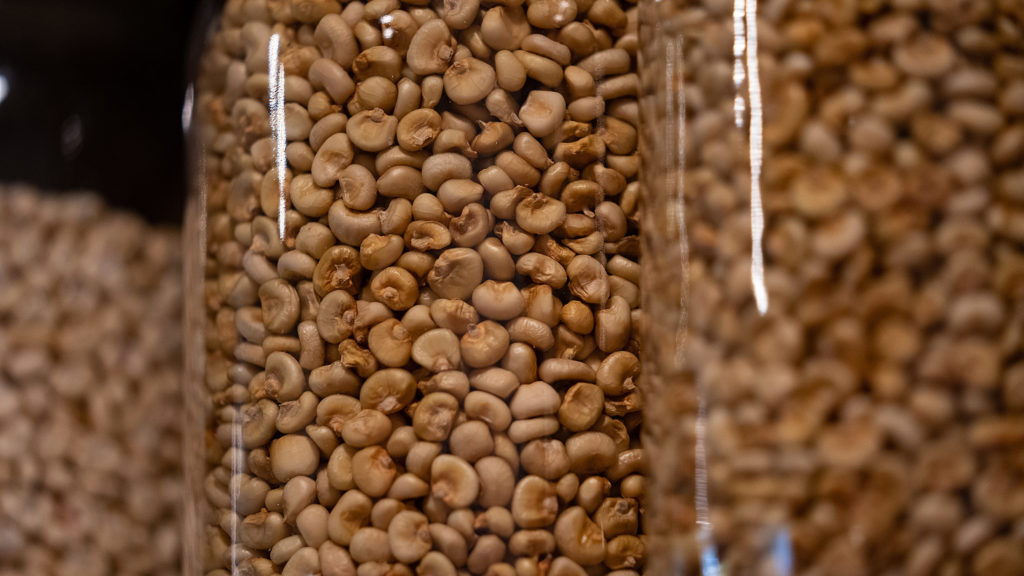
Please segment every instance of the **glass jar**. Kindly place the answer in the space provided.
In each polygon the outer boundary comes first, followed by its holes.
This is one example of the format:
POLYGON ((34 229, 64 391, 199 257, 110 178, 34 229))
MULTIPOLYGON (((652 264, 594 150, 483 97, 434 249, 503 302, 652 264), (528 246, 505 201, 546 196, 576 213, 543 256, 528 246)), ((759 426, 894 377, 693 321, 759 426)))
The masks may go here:
POLYGON ((576 574, 639 574, 645 559, 641 507, 644 485, 639 389, 639 186, 636 6, 616 0, 446 1, 233 0, 225 3, 210 28, 194 90, 195 189, 190 207, 190 433, 190 575, 576 574))
POLYGON ((1024 249, 1024 5, 1014 1, 682 1, 641 2, 640 27, 644 169, 644 287, 646 319, 644 372, 648 398, 646 446, 652 465, 648 507, 651 574, 1020 574, 1024 566, 1024 249))

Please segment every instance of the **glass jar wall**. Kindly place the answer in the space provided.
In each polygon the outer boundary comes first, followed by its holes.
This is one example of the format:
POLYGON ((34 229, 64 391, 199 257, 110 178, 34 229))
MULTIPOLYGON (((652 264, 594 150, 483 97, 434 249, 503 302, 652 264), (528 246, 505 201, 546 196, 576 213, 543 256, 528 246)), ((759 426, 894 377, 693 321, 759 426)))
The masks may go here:
POLYGON ((648 454, 651 461, 649 565, 653 574, 1020 574, 1024 567, 1024 174, 1024 9, 1015 1, 709 1, 644 2, 640 15, 644 167, 644 287, 646 319, 644 374, 648 388, 648 454))
POLYGON ((616 0, 446 1, 235 0, 225 3, 210 31, 195 89, 196 190, 192 205, 190 391, 193 422, 190 574, 360 574, 639 574, 645 558, 640 499, 644 492, 639 390, 638 92, 636 6, 616 0))

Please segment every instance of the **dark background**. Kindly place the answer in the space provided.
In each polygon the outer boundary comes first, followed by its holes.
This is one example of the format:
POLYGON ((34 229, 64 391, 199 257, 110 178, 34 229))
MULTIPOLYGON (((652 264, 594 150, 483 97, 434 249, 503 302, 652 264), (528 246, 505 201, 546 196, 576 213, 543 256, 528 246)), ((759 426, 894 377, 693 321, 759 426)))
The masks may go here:
POLYGON ((8 79, 10 93, 0 104, 0 181, 26 181, 48 190, 92 189, 101 193, 113 204, 139 212, 151 220, 161 222, 180 222, 185 197, 184 158, 181 113, 187 83, 193 29, 197 27, 200 0, 0 0, 0 73, 8 79))

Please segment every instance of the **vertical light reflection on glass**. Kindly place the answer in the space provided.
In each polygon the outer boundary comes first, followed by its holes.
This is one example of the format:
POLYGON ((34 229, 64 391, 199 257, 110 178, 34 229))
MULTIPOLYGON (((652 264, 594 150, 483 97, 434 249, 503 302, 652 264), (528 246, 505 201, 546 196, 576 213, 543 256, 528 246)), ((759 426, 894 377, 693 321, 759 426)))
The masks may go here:
MULTIPOLYGON (((661 177, 665 179, 664 188, 669 199, 667 204, 670 210, 670 235, 675 234, 678 240, 677 264, 683 285, 679 293, 678 311, 672 336, 675 362, 680 365, 684 356, 687 333, 687 313, 688 249, 685 218, 684 191, 685 185, 685 95, 682 88, 684 39, 682 35, 662 30, 657 35, 665 35, 663 88, 664 98, 663 108, 665 116, 663 124, 663 156, 660 161, 661 177)), ((686 571, 686 560, 685 553, 681 546, 674 546, 668 551, 672 556, 662 564, 674 575, 683 575, 686 571)), ((678 460, 679 450, 669 449, 664 451, 663 460, 658 467, 668 471, 679 470, 678 460)))
POLYGON ((790 536, 787 528, 783 527, 776 530, 773 538, 772 547, 772 563, 775 576, 791 576, 793 573, 793 554, 790 536))
MULTIPOLYGON (((686 129, 686 112, 685 89, 677 89, 684 73, 684 37, 680 35, 672 39, 666 50, 666 111, 679 116, 666 122, 666 142, 676 142, 675 146, 666 146, 666 154, 671 154, 674 148, 676 158, 666 158, 667 178, 672 180, 667 188, 675 193, 676 197, 673 203, 673 223, 678 233, 681 276, 683 283, 688 282, 688 252, 684 197, 685 184, 684 171, 686 163, 685 147, 686 129)), ((695 428, 694 501, 698 531, 697 539, 701 549, 700 563, 704 576, 717 576, 721 574, 717 553, 713 540, 713 528, 710 518, 707 479, 706 434, 706 419, 707 391, 701 379, 698 383, 698 413, 695 428)), ((676 354, 683 363, 687 334, 687 319, 686 298, 689 290, 685 287, 680 290, 679 315, 674 333, 676 354)), ((685 570, 685 559, 679 558, 677 574, 683 574, 685 570)), ((669 469, 674 471, 675 465, 671 464, 669 469)))
POLYGON ((194 105, 194 86, 190 83, 186 88, 181 116, 182 128, 185 133, 191 128, 194 105))
POLYGON ((269 117, 272 139, 275 146, 275 162, 279 189, 278 220, 279 236, 283 241, 285 236, 285 218, 286 206, 285 187, 286 163, 285 97, 285 75, 283 65, 278 62, 280 39, 279 34, 272 34, 268 46, 268 87, 269 117))
POLYGON ((7 98, 10 89, 10 85, 7 77, 0 73, 0 104, 7 98))
POLYGON ((286 139, 285 116, 285 88, 283 64, 279 64, 277 79, 277 91, 278 105, 275 115, 276 130, 274 136, 276 147, 276 161, 279 190, 279 205, 278 216, 279 234, 282 241, 285 237, 286 207, 285 187, 286 167, 286 139))
MULTIPOLYGON (((243 446, 242 430, 243 426, 241 411, 235 411, 232 418, 231 435, 231 446, 243 446)), ((231 477, 236 478, 245 471, 244 454, 242 450, 233 450, 231 460, 231 477)), ((229 494, 231 510, 232 535, 236 533, 235 530, 240 516, 237 508, 240 495, 237 489, 233 489, 229 494)), ((230 565, 233 573, 236 573, 240 560, 238 546, 231 546, 231 561, 230 565)))
POLYGON ((746 0, 746 46, 748 85, 750 104, 750 128, 749 137, 751 184, 751 215, 752 253, 751 276, 755 299, 759 313, 763 316, 768 310, 768 297, 765 285, 762 241, 764 230, 764 217, 762 203, 760 182, 763 158, 763 114, 759 73, 757 27, 757 0, 746 0))
POLYGON ((707 410, 707 388, 706 381, 698 375, 698 410, 695 434, 695 504, 698 529, 698 541, 701 551, 701 573, 705 576, 719 576, 722 572, 713 539, 713 530, 710 518, 707 478, 706 432, 707 410))
MULTIPOLYGON (((688 251, 685 216, 684 191, 685 186, 684 169, 686 160, 685 149, 685 126, 686 122, 685 91, 680 87, 677 91, 675 87, 681 82, 683 72, 682 67, 684 62, 683 45, 684 39, 680 34, 666 49, 666 96, 666 111, 678 113, 678 118, 665 123, 667 133, 665 141, 677 144, 665 146, 667 155, 674 149, 677 157, 668 159, 665 163, 669 178, 676 181, 667 188, 676 192, 677 198, 673 205, 675 209, 673 214, 678 232, 681 276, 685 283, 688 277, 688 251), (675 64, 679 65, 678 72, 675 64)), ((686 289, 680 291, 679 309, 680 313, 674 335, 676 339, 675 352, 681 360, 685 354, 685 343, 687 332, 686 289)))
POLYGON ((84 140, 84 129, 81 116, 77 114, 73 114, 64 121, 61 130, 61 146, 63 155, 70 160, 76 158, 81 150, 84 140))
POLYGON ((733 53, 734 57, 733 76, 734 87, 736 92, 734 102, 734 120, 737 128, 743 128, 743 115, 745 111, 745 101, 741 92, 740 88, 745 78, 743 56, 746 43, 744 20, 745 14, 745 0, 734 0, 733 21, 733 30, 734 36, 733 53))
MULTIPOLYGON (((235 411, 231 429, 232 441, 231 446, 243 446, 241 412, 235 411)), ((245 471, 244 454, 242 450, 234 450, 231 460, 231 478, 237 477, 245 471)), ((230 495, 230 501, 232 513, 232 519, 237 519, 239 515, 237 510, 239 494, 233 491, 230 495)), ((238 569, 239 560, 237 546, 231 546, 231 568, 233 575, 238 569)), ((276 63, 277 46, 278 38, 276 34, 270 40, 272 58, 276 63)), ((274 97, 273 88, 271 88, 270 100, 271 104, 271 127, 273 130, 273 116, 274 97)), ((206 201, 204 197, 202 206, 207 206, 206 201)), ((274 85, 271 79, 270 86, 274 85)))
MULTIPOLYGON (((284 70, 278 59, 280 40, 279 34, 273 34, 268 41, 268 92, 269 122, 273 141, 275 145, 275 161, 278 179, 279 191, 278 221, 280 238, 284 240, 285 220, 285 193, 284 188, 285 164, 284 145, 285 137, 284 114, 284 70)), ((243 451, 236 450, 231 460, 232 478, 244 471, 243 451)), ((242 446, 242 426, 237 422, 232 427, 232 446, 242 446)), ((236 573, 239 560, 237 546, 231 546, 231 562, 232 574, 236 573)), ((237 519, 237 494, 231 493, 232 518, 237 519)))
POLYGON ((733 53, 734 57, 733 80, 736 93, 734 101, 734 120, 737 128, 743 128, 743 117, 746 107, 740 87, 746 78, 750 102, 749 150, 750 156, 752 253, 751 276, 755 300, 759 313, 763 316, 768 310, 768 297, 764 280, 762 240, 764 229, 764 219, 760 183, 763 159, 763 113, 759 73, 757 27, 757 0, 734 0, 733 21, 733 32, 734 36, 733 53), (744 51, 746 55, 746 74, 743 59, 744 51))

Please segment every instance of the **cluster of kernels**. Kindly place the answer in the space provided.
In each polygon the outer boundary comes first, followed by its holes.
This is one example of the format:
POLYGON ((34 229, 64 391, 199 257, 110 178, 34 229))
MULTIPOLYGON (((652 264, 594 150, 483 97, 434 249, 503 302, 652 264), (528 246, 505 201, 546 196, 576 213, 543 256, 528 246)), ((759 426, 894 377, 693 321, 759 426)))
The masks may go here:
POLYGON ((166 575, 179 574, 179 508, 181 500, 181 287, 180 234, 150 227, 136 217, 106 209, 98 197, 81 193, 47 196, 26 186, 0 185, 0 528, 0 575, 166 575))
MULTIPOLYGON (((1019 574, 1024 562, 1024 373, 1021 322, 1024 309, 1024 20, 1019 1, 793 2, 761 6, 759 59, 765 118, 763 191, 766 226, 764 241, 769 310, 763 318, 757 314, 751 287, 751 231, 748 126, 734 127, 734 3, 721 1, 677 5, 678 26, 686 29, 684 88, 686 112, 684 186, 689 247, 688 363, 696 379, 707 385, 708 470, 714 535, 729 571, 767 570, 775 536, 790 538, 796 567, 807 574, 1019 574)), ((679 510, 680 517, 693 521, 694 511, 679 510)), ((692 453, 682 472, 693 469, 692 453)))
POLYGON ((210 401, 205 571, 212 576, 228 574, 232 564, 250 574, 466 574, 515 575, 638 574, 643 563, 639 500, 643 493, 636 321, 639 317, 637 103, 635 8, 611 0, 449 1, 438 7, 422 1, 228 1, 204 63, 198 100, 207 151, 207 385, 210 401), (268 96, 271 37, 284 70, 285 166, 278 166, 268 96), (282 178, 286 213, 278 213, 282 178))

